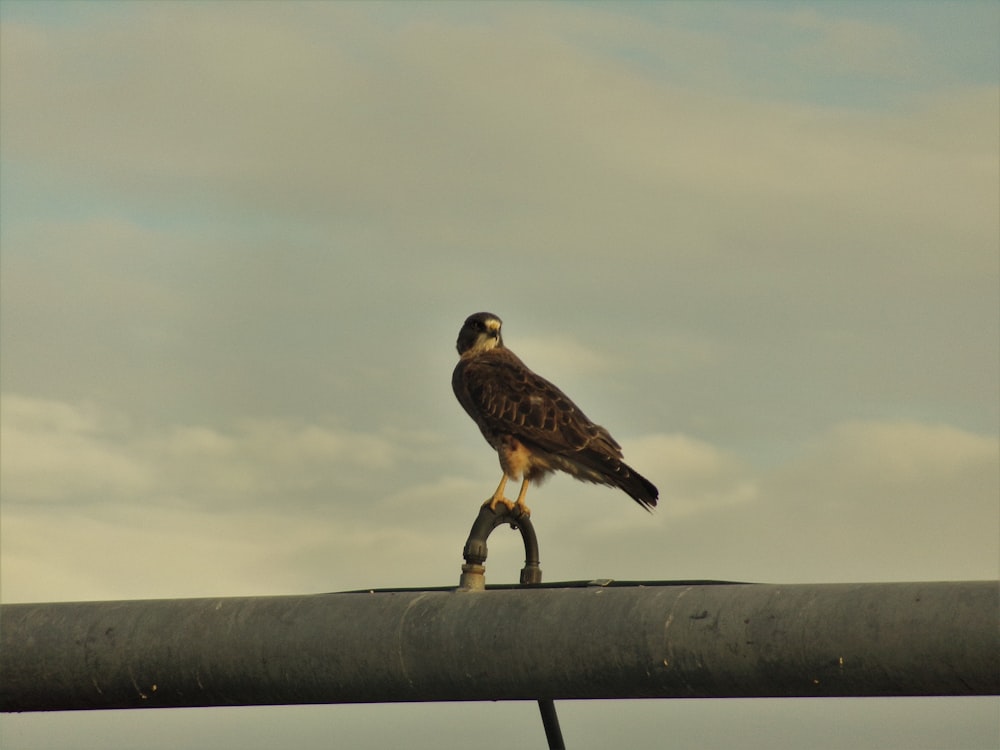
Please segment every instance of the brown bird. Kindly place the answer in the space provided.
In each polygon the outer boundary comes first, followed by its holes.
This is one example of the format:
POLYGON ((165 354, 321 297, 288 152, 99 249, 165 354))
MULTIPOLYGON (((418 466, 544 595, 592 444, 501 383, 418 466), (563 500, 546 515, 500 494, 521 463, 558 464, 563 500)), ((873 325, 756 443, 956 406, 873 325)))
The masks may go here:
POLYGON ((499 486, 486 503, 493 510, 500 501, 513 511, 515 504, 503 496, 508 478, 523 480, 515 506, 522 513, 531 514, 524 501, 530 481, 540 482, 550 472, 561 470, 580 480, 621 488, 644 508, 651 511, 657 504, 658 492, 655 486, 623 462, 621 448, 606 429, 594 423, 555 385, 531 371, 503 342, 501 334, 502 321, 494 314, 482 312, 469 316, 458 334, 457 347, 460 359, 453 372, 452 385, 457 399, 479 427, 486 440, 498 453, 503 474, 499 486))

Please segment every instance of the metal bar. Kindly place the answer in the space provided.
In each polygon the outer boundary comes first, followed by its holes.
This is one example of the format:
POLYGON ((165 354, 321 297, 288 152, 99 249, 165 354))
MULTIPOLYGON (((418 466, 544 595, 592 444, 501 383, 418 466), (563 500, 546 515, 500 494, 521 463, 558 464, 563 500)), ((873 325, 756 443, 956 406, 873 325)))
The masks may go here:
POLYGON ((548 699, 538 700, 538 705, 549 750, 566 750, 566 748, 555 707, 554 701, 548 699))
POLYGON ((0 711, 18 711, 362 702, 788 696, 1000 695, 1000 590, 996 581, 968 582, 795 585, 656 585, 576 588, 538 587, 467 592, 450 590, 329 594, 305 596, 3 605, 0 609, 0 711))

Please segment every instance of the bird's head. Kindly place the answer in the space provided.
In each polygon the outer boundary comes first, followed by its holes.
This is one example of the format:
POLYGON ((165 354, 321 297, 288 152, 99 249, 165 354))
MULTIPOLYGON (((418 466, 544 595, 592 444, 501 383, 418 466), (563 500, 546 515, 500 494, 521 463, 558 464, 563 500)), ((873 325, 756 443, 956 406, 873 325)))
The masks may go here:
POLYGON ((468 353, 478 354, 503 345, 501 333, 502 322, 498 316, 490 313, 482 312, 469 316, 465 321, 460 331, 457 342, 457 349, 460 355, 464 355, 468 353))

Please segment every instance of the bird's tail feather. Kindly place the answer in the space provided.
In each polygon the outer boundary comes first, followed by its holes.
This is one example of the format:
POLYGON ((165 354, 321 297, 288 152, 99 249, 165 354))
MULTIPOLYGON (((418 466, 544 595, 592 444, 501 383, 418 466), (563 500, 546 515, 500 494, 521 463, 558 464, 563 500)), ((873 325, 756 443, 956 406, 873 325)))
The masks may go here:
POLYGON ((619 459, 606 455, 591 453, 575 456, 576 462, 584 468, 586 476, 580 477, 619 488, 628 494, 641 506, 649 512, 657 505, 658 489, 644 477, 619 459))
POLYGON ((622 462, 621 471, 617 473, 615 485, 627 493, 641 506, 649 512, 657 505, 658 491, 656 487, 644 477, 627 465, 622 462))

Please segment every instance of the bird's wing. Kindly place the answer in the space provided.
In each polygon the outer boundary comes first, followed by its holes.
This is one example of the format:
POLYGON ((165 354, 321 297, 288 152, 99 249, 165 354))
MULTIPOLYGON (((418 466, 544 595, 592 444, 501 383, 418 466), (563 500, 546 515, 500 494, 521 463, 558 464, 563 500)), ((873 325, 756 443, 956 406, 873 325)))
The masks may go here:
POLYGON ((509 350, 503 349, 459 363, 453 376, 453 387, 462 405, 477 423, 487 440, 498 449, 497 439, 504 434, 512 435, 540 458, 552 469, 560 469, 579 479, 619 487, 648 511, 657 504, 658 491, 655 486, 624 463, 621 448, 606 429, 594 423, 556 386, 530 370, 509 350))
POLYGON ((508 349, 488 356, 478 357, 466 363, 462 377, 468 399, 467 408, 485 432, 511 434, 531 446, 556 455, 571 456, 590 449, 621 460, 621 448, 606 429, 593 423, 558 387, 533 372, 508 349))

